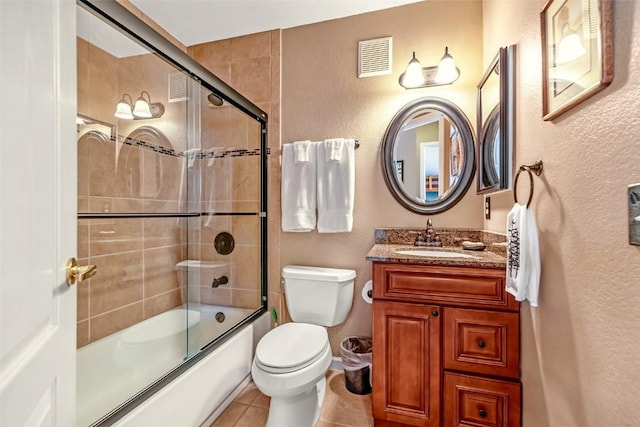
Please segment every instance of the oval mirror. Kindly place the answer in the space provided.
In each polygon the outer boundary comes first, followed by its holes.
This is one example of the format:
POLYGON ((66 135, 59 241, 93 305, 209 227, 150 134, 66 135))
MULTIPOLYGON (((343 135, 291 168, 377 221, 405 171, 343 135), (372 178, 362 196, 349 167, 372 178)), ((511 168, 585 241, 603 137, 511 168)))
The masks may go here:
POLYGON ((382 145, 382 168, 386 183, 394 198, 408 210, 421 214, 436 214, 447 210, 456 204, 465 194, 472 180, 475 166, 474 140, 473 131, 465 114, 454 104, 444 99, 432 97, 424 97, 408 103, 392 119, 385 134, 382 145))

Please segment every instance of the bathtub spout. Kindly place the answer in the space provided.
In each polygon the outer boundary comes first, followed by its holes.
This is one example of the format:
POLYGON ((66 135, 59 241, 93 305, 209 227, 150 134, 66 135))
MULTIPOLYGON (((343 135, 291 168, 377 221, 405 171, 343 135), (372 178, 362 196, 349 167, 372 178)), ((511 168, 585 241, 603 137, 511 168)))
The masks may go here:
POLYGON ((224 275, 217 278, 214 278, 211 285, 213 288, 217 288, 218 286, 227 284, 229 280, 227 276, 225 275, 224 275))

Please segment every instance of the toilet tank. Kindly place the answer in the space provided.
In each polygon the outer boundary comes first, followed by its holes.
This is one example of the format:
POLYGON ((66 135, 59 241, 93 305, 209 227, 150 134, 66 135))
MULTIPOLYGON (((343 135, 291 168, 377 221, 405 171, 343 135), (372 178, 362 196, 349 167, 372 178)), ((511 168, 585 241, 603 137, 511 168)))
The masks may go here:
POLYGON ((302 322, 325 326, 333 326, 344 322, 351 308, 353 299, 354 281, 356 274, 354 270, 305 266, 288 265, 283 268, 282 275, 287 305, 290 316, 294 322, 302 322))

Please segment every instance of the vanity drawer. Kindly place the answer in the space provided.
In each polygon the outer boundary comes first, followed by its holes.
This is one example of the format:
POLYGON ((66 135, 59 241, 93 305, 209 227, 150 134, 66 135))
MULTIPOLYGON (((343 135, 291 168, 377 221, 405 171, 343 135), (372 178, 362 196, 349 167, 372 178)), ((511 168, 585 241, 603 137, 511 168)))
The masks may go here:
POLYGON ((444 386, 445 390, 444 419, 444 427, 474 426, 491 427, 517 427, 521 425, 521 387, 519 383, 481 378, 464 375, 445 373, 444 386))
POLYGON ((461 267, 451 267, 382 263, 374 263, 373 268, 374 284, 373 297, 379 299, 385 299, 410 302, 424 302, 462 306, 496 308, 515 311, 519 310, 519 303, 505 291, 505 269, 496 269, 461 267))
POLYGON ((519 358, 519 314, 515 313, 449 308, 443 308, 443 363, 445 369, 457 370, 502 377, 519 378, 520 363, 519 358))

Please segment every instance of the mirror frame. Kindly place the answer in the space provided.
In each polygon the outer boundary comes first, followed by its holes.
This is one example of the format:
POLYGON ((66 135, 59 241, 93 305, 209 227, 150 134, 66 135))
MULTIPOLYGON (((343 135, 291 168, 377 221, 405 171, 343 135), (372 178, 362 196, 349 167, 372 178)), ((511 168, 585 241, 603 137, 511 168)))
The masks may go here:
POLYGON ((473 179, 475 167, 474 134, 473 130, 468 119, 461 109, 453 103, 443 98, 431 97, 423 97, 410 102, 401 108, 395 115, 390 122, 384 136, 381 147, 381 159, 383 175, 389 191, 402 206, 415 213, 426 215, 441 213, 449 209, 459 202, 466 193, 473 179), (436 110, 448 116, 451 122, 456 126, 460 133, 464 158, 464 163, 461 168, 460 177, 457 183, 442 197, 434 201, 420 202, 408 195, 398 181, 394 166, 394 147, 399 133, 404 123, 420 111, 428 109, 436 110))
MULTIPOLYGON (((487 194, 510 189, 513 181, 513 169, 514 119, 514 71, 515 45, 511 45, 500 49, 490 64, 477 87, 477 124, 478 136, 476 148, 476 157, 478 162, 476 179, 477 185, 477 194, 487 194), (497 182, 484 186, 482 177, 488 172, 484 153, 488 142, 484 140, 493 135, 499 130, 500 134, 498 142, 499 150, 499 164, 495 166, 498 173, 497 182), (499 102, 497 106, 489 106, 492 110, 483 123, 483 110, 487 110, 482 101, 487 95, 484 86, 493 72, 497 72, 499 76, 499 102), (494 125, 497 119, 499 126, 494 125), (493 110, 498 109, 497 113, 493 110)), ((491 144, 496 143, 492 139, 491 144)))

